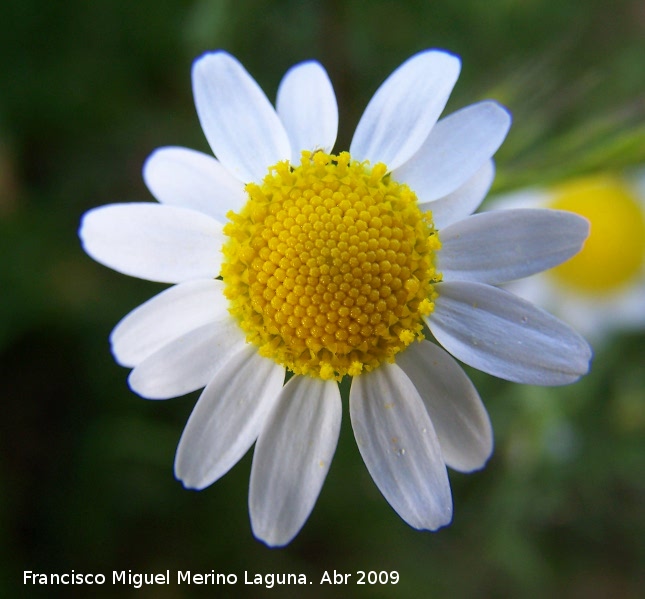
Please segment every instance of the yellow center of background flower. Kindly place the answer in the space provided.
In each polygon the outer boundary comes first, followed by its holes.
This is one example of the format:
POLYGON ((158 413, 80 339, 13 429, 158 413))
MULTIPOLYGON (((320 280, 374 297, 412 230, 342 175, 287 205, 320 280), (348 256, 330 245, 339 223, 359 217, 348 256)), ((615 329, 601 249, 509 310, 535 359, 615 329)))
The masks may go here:
POLYGON ((248 201, 239 213, 230 213, 224 232, 229 238, 223 249, 225 257, 222 273, 231 314, 238 320, 249 341, 257 345, 261 354, 283 365, 295 373, 339 380, 346 374, 355 376, 389 360, 415 340, 423 338, 423 316, 433 311, 435 272, 434 255, 440 244, 429 213, 421 213, 415 194, 405 185, 392 180, 384 165, 351 161, 349 153, 333 154, 302 152, 301 164, 295 168, 285 161, 272 166, 262 184, 247 184, 248 201))
POLYGON ((564 286, 586 293, 599 294, 613 292, 634 279, 642 270, 645 257, 645 216, 637 198, 631 189, 617 177, 600 176, 580 179, 557 188, 551 208, 574 212, 587 218, 590 222, 590 234, 581 251, 571 259, 549 272, 564 286))

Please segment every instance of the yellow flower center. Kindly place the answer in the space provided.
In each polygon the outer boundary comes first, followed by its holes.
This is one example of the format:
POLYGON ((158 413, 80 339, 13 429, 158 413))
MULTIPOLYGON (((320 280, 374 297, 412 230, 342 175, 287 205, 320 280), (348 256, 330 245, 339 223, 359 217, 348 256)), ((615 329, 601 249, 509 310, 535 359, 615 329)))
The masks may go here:
POLYGON ((634 279, 642 270, 645 257, 645 217, 643 209, 633 191, 617 177, 607 176, 595 176, 581 179, 562 186, 556 190, 556 196, 549 207, 574 212, 587 218, 590 222, 590 234, 581 251, 571 259, 550 271, 560 284, 580 292, 598 294, 613 292, 634 279))
POLYGON ((285 161, 272 166, 261 184, 250 183, 246 187, 248 201, 239 213, 230 213, 224 232, 229 237, 223 248, 225 260, 221 271, 231 312, 245 332, 248 341, 257 345, 261 354, 287 367, 294 373, 339 380, 345 375, 357 375, 390 360, 416 339, 423 338, 423 316, 433 311, 434 284, 439 278, 434 269, 434 255, 440 244, 429 213, 421 213, 415 194, 405 185, 392 180, 384 164, 355 163, 346 152, 336 155, 304 151, 299 166, 294 167, 285 161))

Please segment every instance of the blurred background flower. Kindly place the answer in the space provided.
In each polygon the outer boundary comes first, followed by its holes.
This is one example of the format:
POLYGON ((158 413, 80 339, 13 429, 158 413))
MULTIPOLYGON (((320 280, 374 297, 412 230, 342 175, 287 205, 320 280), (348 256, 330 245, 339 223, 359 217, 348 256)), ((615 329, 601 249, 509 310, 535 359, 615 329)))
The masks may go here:
POLYGON ((570 179, 548 188, 532 188, 490 199, 489 208, 528 208, 545 207, 573 212, 583 216, 590 222, 590 233, 581 252, 563 264, 547 272, 510 283, 507 287, 514 292, 558 315, 571 324, 597 346, 613 333, 632 330, 642 330, 645 326, 645 171, 629 177, 612 174, 596 174, 570 179))
MULTIPOLYGON (((462 57, 463 71, 446 113, 479 99, 493 98, 510 108, 515 124, 497 157, 496 195, 528 187, 546 188, 579 177, 645 165, 645 78, 642 73, 645 8, 641 0, 474 0, 452 1, 390 0, 251 0, 81 1, 9 0, 0 6, 0 345, 5 424, 1 439, 0 588, 4 595, 21 595, 23 569, 43 572, 128 570, 138 571, 303 572, 317 579, 324 570, 398 570, 402 580, 392 587, 352 587, 353 596, 417 597, 421 591, 436 597, 482 597, 499 596, 638 597, 645 583, 645 405, 644 332, 631 330, 609 336, 596 355, 591 374, 575 385, 556 389, 518 386, 469 370, 494 423, 496 450, 488 468, 472 476, 450 474, 456 508, 454 524, 438 533, 414 532, 383 502, 357 452, 345 410, 337 454, 306 530, 286 550, 272 551, 250 537, 245 502, 250 466, 250 455, 214 488, 197 494, 185 491, 169 472, 179 434, 196 398, 152 405, 129 392, 123 371, 112 360, 106 338, 120 317, 152 294, 151 284, 121 277, 93 263, 81 250, 76 232, 81 214, 90 207, 112 202, 151 200, 140 175, 144 160, 154 148, 172 143, 209 151, 196 120, 189 82, 191 60, 204 51, 222 47, 239 57, 272 99, 284 70, 298 61, 316 57, 327 68, 342 107, 337 148, 346 148, 361 112, 381 80, 409 55, 428 47, 446 48, 462 57)), ((143 590, 153 596, 189 597, 195 589, 172 586, 143 590)), ((218 595, 242 596, 253 587, 217 588, 218 595)), ((308 595, 328 596, 325 587, 309 586, 308 595)), ((295 595, 296 587, 273 590, 279 596, 295 595)), ((107 584, 96 595, 112 596, 116 590, 107 584)))

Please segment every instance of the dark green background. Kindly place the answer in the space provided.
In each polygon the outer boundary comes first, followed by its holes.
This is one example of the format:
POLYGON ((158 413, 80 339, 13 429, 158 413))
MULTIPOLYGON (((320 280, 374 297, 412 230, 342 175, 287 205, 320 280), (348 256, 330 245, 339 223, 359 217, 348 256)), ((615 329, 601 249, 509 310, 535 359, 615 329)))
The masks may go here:
MULTIPOLYGON (((151 199, 140 177, 143 160, 157 146, 175 144, 208 150, 193 108, 190 80, 191 61, 203 51, 225 47, 242 61, 272 99, 284 70, 301 59, 316 58, 326 65, 340 101, 339 149, 347 147, 357 120, 376 87, 406 57, 429 46, 449 49, 463 57, 463 70, 448 108, 454 109, 488 96, 503 102, 514 114, 513 130, 498 156, 497 192, 603 168, 622 168, 645 163, 644 108, 645 6, 641 0, 339 1, 254 0, 230 1, 7 0, 0 7, 0 392, 3 410, 0 464, 0 589, 6 597, 38 594, 22 586, 22 570, 45 572, 177 571, 252 573, 302 572, 317 581, 324 571, 398 570, 401 580, 397 586, 279 589, 166 587, 96 589, 99 596, 173 597, 210 596, 499 597, 638 597, 643 592, 645 555, 645 386, 643 333, 626 333, 597 348, 592 374, 576 385, 555 389, 518 386, 469 370, 492 416, 497 445, 487 469, 469 476, 451 473, 455 508, 454 524, 438 533, 416 532, 403 523, 380 495, 362 463, 354 442, 346 408, 338 451, 315 510, 300 535, 286 549, 270 550, 252 538, 246 508, 250 455, 212 487, 200 493, 185 491, 172 475, 173 452, 197 394, 165 402, 143 401, 126 388, 127 371, 112 362, 106 337, 122 315, 163 287, 119 275, 91 261, 81 251, 76 232, 82 212, 103 203, 151 199)), ((42 596, 87 596, 88 588, 59 587, 42 596)))

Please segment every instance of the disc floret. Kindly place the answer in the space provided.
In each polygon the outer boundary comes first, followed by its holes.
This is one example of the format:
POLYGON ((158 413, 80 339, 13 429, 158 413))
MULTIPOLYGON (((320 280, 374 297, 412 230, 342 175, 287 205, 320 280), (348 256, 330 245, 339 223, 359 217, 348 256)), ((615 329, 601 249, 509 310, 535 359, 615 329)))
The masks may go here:
POLYGON ((441 245, 429 213, 420 211, 416 195, 407 185, 394 182, 383 163, 354 162, 346 151, 337 155, 303 151, 299 167, 284 161, 272 166, 261 184, 246 184, 248 201, 239 213, 228 213, 229 221, 224 230, 229 239, 224 246, 225 262, 221 270, 231 314, 237 319, 249 342, 256 344, 261 354, 283 365, 296 374, 339 380, 345 375, 355 376, 374 369, 384 361, 392 362, 395 355, 424 334, 422 317, 433 311, 434 284, 440 278, 434 267, 434 254, 441 245))

